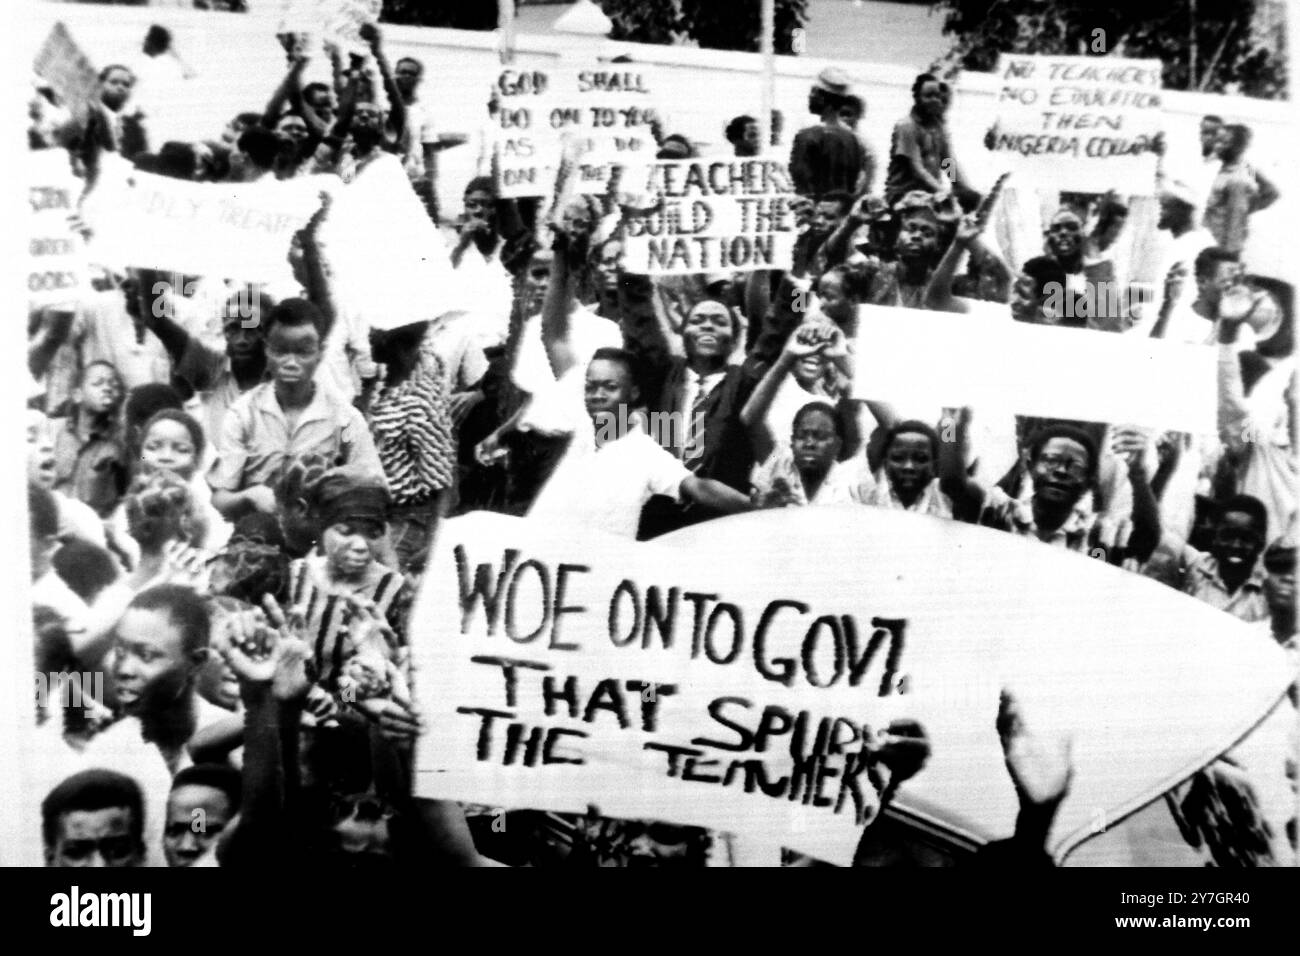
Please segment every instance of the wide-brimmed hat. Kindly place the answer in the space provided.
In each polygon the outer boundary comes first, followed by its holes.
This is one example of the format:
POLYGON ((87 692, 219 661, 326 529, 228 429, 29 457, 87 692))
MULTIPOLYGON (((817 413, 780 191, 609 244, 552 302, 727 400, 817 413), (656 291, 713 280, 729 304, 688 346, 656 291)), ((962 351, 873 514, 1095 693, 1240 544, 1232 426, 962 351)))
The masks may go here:
POLYGON ((829 93, 842 96, 847 95, 850 91, 852 83, 851 79, 845 71, 837 67, 827 67, 821 71, 815 79, 813 88, 829 93))

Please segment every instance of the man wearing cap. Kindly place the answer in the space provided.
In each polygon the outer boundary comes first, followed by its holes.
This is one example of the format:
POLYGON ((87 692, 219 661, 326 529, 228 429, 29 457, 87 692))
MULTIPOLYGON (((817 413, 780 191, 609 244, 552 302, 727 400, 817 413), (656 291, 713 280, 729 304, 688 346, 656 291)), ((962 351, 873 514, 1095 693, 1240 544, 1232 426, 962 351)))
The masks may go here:
POLYGON ((842 119, 841 112, 850 90, 850 79, 841 69, 830 67, 819 74, 808 98, 809 111, 820 116, 820 123, 803 128, 795 136, 792 147, 789 170, 796 189, 800 195, 816 197, 835 190, 856 196, 862 183, 865 157, 861 143, 854 132, 842 119))
POLYGON ((1164 180, 1158 191, 1159 213, 1156 229, 1168 231, 1172 237, 1157 273, 1160 283, 1151 302, 1143 305, 1141 315, 1133 330, 1136 334, 1182 341, 1204 342, 1210 330, 1199 326, 1190 339, 1186 337, 1187 333, 1174 331, 1171 322, 1175 315, 1183 315, 1191 308, 1196 295, 1196 283, 1191 281, 1198 255, 1205 249, 1214 245, 1213 235, 1197 224, 1198 197, 1193 187, 1181 180, 1164 180))
MULTIPOLYGON (((951 233, 947 219, 935 207, 934 197, 926 192, 918 190, 907 194, 893 208, 893 214, 899 224, 895 245, 896 259, 889 263, 869 254, 870 239, 865 237, 858 241, 858 252, 868 253, 864 275, 860 269, 858 274, 868 283, 866 300, 869 304, 915 308, 924 308, 926 290, 951 233)), ((869 214, 873 218, 879 218, 885 211, 876 209, 869 214)))

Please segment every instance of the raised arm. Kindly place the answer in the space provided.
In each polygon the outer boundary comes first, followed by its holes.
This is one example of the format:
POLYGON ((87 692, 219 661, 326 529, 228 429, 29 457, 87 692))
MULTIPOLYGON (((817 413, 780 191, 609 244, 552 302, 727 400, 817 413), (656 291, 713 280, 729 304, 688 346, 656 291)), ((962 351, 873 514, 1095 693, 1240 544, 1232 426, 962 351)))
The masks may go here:
POLYGON ((829 321, 806 324, 790 336, 778 358, 766 371, 741 411, 740 420, 750 431, 756 459, 762 461, 780 436, 773 435, 768 427, 767 420, 771 405, 793 367, 800 359, 823 350, 835 340, 837 330, 829 321))
POLYGON ((162 271, 142 269, 137 272, 135 280, 136 306, 142 324, 161 341, 173 363, 179 366, 183 357, 191 345, 191 335, 170 316, 176 292, 162 271))
POLYGON ((1128 541, 1128 551, 1140 561, 1146 562, 1161 540, 1161 528, 1159 506, 1149 478, 1146 465, 1147 437, 1140 429, 1123 428, 1116 431, 1114 449, 1116 454, 1126 461, 1133 500, 1131 517, 1132 531, 1128 541))
POLYGON ((327 191, 322 190, 320 194, 321 205, 306 225, 299 232, 305 276, 305 290, 307 298, 325 314, 332 328, 338 328, 339 312, 330 273, 326 266, 325 255, 318 238, 319 228, 327 217, 333 199, 327 191))
POLYGON ((928 309, 939 311, 964 313, 968 311, 967 306, 952 294, 952 285, 957 273, 958 266, 964 254, 974 246, 983 227, 977 216, 971 214, 962 217, 958 225, 956 234, 933 271, 923 293, 923 301, 928 309))
POLYGON ((584 259, 585 239, 573 237, 562 231, 558 231, 553 245, 554 257, 551 274, 543 301, 541 320, 541 333, 551 367, 557 380, 564 376, 578 361, 571 341, 571 314, 576 305, 576 264, 584 259))
POLYGON ((1247 448, 1257 437, 1258 428, 1247 406, 1239 356, 1236 345, 1240 326, 1263 300, 1253 296, 1247 287, 1239 282, 1225 291, 1220 300, 1217 333, 1219 348, 1217 383, 1218 389, 1218 427, 1220 439, 1229 452, 1238 453, 1247 448))
POLYGON ((58 351, 68 339, 75 321, 75 313, 72 309, 47 307, 39 311, 39 325, 35 333, 29 337, 27 361, 29 370, 34 377, 39 378, 45 374, 58 351))
POLYGON ((850 242, 851 238, 860 227, 873 221, 888 211, 883 198, 868 195, 861 197, 823 244, 818 253, 820 261, 820 272, 844 262, 851 253, 850 242))
POLYGON ((407 112, 406 107, 393 77, 392 71, 382 48, 382 38, 378 25, 371 23, 363 23, 359 30, 362 39, 366 41, 376 62, 389 102, 388 122, 391 130, 399 137, 405 129, 407 112))
POLYGON ((274 128, 282 113, 286 102, 298 107, 301 97, 301 77, 310 59, 304 55, 294 55, 290 68, 268 101, 263 113, 262 124, 269 129, 274 128))
POLYGON ((288 818, 288 805, 297 773, 295 741, 309 685, 304 666, 310 653, 308 646, 287 628, 276 607, 278 628, 270 624, 261 610, 240 612, 228 616, 214 639, 214 649, 222 655, 239 680, 245 715, 242 806, 235 834, 226 843, 221 863, 245 866, 266 862, 286 862, 291 844, 292 821, 288 818))
POLYGON ((955 440, 939 442, 938 471, 941 489, 953 500, 955 512, 972 521, 977 518, 985 498, 985 489, 967 474, 967 464, 969 457, 969 430, 972 413, 969 407, 958 409, 946 409, 943 418, 943 432, 952 431, 955 440))

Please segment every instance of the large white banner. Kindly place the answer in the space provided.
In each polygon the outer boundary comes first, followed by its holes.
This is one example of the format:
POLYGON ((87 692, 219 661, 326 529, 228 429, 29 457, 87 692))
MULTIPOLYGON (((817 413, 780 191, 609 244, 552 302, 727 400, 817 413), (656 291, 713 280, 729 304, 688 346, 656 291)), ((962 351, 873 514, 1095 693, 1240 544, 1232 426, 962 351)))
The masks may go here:
POLYGON ((932 750, 929 762, 894 798, 903 806, 930 808, 976 841, 1011 835, 1017 806, 995 729, 1000 689, 1011 686, 1041 732, 1073 736, 1074 781, 1051 838, 1057 856, 1096 832, 1098 816, 1112 825, 1235 744, 1281 700, 1289 678, 1283 652, 1266 636, 1215 609, 1140 576, 991 529, 864 506, 778 510, 712 521, 646 544, 494 514, 475 513, 444 522, 411 619, 418 703, 429 729, 418 744, 416 794, 501 807, 584 812, 593 803, 606 816, 670 820, 736 833, 763 846, 786 845, 832 862, 849 863, 863 829, 879 814, 889 775, 871 746, 893 718, 912 718, 924 725, 932 750))
POLYGON ((968 315, 862 304, 855 348, 854 397, 911 405, 992 407, 1024 414, 1120 424, 1133 424, 1203 434, 1216 432, 1216 349, 1210 347, 1093 330, 1052 327, 1012 321, 1006 306, 982 306, 968 315))
POLYGON ((542 69, 502 69, 493 88, 498 101, 493 142, 502 197, 552 196, 565 138, 578 140, 582 156, 570 187, 576 193, 605 193, 616 165, 650 161, 657 149, 651 128, 655 115, 655 75, 643 65, 593 64, 589 66, 564 65, 542 69))
POLYGON ((727 156, 679 161, 657 161, 645 166, 632 166, 625 175, 624 188, 656 206, 650 213, 631 217, 626 221, 624 268, 633 273, 674 274, 790 268, 797 234, 791 202, 796 194, 784 161, 760 158, 744 159, 727 156))
POLYGON ((389 329, 438 317, 447 312, 470 309, 478 291, 466 288, 465 280, 452 269, 446 243, 415 194, 398 158, 388 153, 371 160, 353 182, 334 191, 332 203, 318 234, 326 255, 336 296, 342 308, 357 313, 368 326, 389 329))
POLYGON ((1151 192, 1154 188, 1155 154, 1150 151, 1150 143, 1163 126, 1161 61, 1104 57, 1002 54, 998 64, 997 124, 991 150, 1019 172, 1064 189, 1101 192, 1113 188, 1128 194, 1151 192))
POLYGON ((229 184, 194 183, 137 171, 115 156, 104 156, 99 183, 86 199, 85 212, 94 230, 94 261, 115 267, 134 266, 245 281, 284 282, 293 280, 288 258, 293 235, 304 226, 319 207, 321 189, 330 187, 330 177, 308 177, 295 180, 229 184))

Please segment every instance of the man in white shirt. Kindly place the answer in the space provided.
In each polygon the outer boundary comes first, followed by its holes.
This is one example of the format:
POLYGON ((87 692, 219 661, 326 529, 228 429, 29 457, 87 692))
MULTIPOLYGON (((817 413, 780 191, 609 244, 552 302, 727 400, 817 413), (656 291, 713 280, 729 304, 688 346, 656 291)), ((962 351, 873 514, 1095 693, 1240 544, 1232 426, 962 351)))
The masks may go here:
POLYGON ((394 81, 402 98, 406 113, 406 122, 401 141, 404 165, 413 181, 423 177, 429 170, 438 139, 432 114, 427 105, 416 95, 424 72, 423 64, 414 58, 404 57, 395 62, 394 81))
POLYGON ((198 730, 230 715, 202 699, 195 689, 196 674, 208 655, 209 617, 203 598, 191 588, 169 584, 150 588, 136 596, 118 622, 109 663, 114 692, 125 717, 92 739, 81 756, 86 767, 108 767, 128 774, 142 785, 145 800, 146 844, 152 866, 162 864, 161 822, 174 775, 192 762, 186 746, 198 730))
POLYGON ((676 501, 691 500, 728 514, 750 509, 748 497, 719 482, 694 476, 685 465, 644 431, 643 417, 634 411, 640 397, 634 381, 634 358, 622 349, 604 348, 597 350, 586 369, 584 392, 590 428, 577 433, 571 446, 533 504, 528 517, 541 519, 561 530, 579 526, 594 527, 628 538, 635 538, 642 508, 652 495, 664 495, 676 501))
MULTIPOLYGON (((1192 277, 1197 257, 1201 251, 1215 244, 1213 236, 1198 224, 1200 199, 1192 186, 1178 180, 1164 181, 1158 192, 1159 210, 1157 229, 1168 231, 1172 236, 1156 274, 1157 284, 1153 300, 1144 307, 1142 317, 1133 328, 1133 334, 1182 340, 1180 331, 1170 332, 1173 318, 1189 309, 1196 296, 1196 285, 1188 280, 1192 277)), ((1192 340, 1204 341, 1209 333, 1206 329, 1204 334, 1192 340)))

